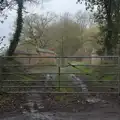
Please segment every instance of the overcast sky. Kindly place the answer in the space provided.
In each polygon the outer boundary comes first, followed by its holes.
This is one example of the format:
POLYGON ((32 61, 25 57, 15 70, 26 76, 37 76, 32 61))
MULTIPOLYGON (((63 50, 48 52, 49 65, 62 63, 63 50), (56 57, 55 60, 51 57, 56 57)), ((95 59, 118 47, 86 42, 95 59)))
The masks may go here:
MULTIPOLYGON (((50 2, 44 2, 42 6, 40 5, 34 6, 34 7, 29 5, 29 7, 27 7, 27 11, 29 11, 31 13, 37 13, 39 14, 50 11, 59 14, 66 12, 72 13, 73 14, 77 12, 79 10, 83 10, 83 11, 85 10, 85 6, 80 4, 76 4, 76 1, 78 0, 47 0, 50 2)), ((9 15, 7 20, 5 20, 4 24, 0 24, 0 36, 5 36, 3 35, 7 36, 5 40, 4 39, 4 43, 7 43, 8 41, 8 37, 13 25, 13 23, 16 17, 16 11, 14 10, 10 12, 9 11, 9 15)))

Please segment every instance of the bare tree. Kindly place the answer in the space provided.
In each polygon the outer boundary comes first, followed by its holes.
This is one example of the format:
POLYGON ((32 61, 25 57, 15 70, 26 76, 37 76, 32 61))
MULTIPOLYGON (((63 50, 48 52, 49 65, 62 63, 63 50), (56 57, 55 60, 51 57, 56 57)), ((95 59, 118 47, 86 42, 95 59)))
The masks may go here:
POLYGON ((94 21, 93 17, 91 13, 83 12, 81 10, 79 11, 75 14, 75 20, 78 25, 79 23, 79 29, 80 35, 79 37, 82 41, 84 38, 84 32, 85 32, 87 28, 89 28, 93 26, 94 21))
MULTIPOLYGON (((6 20, 8 14, 6 14, 5 15, 4 10, 9 9, 7 10, 14 9, 15 4, 16 5, 18 6, 17 11, 17 13, 16 26, 15 25, 16 29, 14 31, 13 38, 10 42, 10 45, 8 50, 6 54, 9 56, 12 56, 20 40, 20 38, 23 26, 23 11, 25 8, 24 6, 25 2, 29 2, 32 3, 30 2, 35 3, 37 3, 42 0, 0 0, 0 16, 3 16, 4 18, 4 15, 6 20)), ((2 22, 3 24, 4 20, 0 20, 0 22, 2 22)))
POLYGON ((46 48, 48 45, 50 41, 50 40, 47 35, 48 31, 48 28, 51 23, 55 20, 56 20, 56 15, 53 13, 48 12, 45 14, 39 15, 35 14, 31 14, 31 15, 25 17, 24 19, 24 23, 23 28, 22 35, 21 39, 23 40, 22 42, 23 44, 28 43, 26 44, 31 44, 37 48, 46 48))

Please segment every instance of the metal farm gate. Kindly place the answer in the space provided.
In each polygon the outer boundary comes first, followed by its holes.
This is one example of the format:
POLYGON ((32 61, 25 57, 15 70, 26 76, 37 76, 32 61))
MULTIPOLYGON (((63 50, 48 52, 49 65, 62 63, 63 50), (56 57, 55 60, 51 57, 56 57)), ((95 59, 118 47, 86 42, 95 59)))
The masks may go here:
POLYGON ((120 58, 117 56, 109 56, 89 57, 90 56, 82 57, 84 56, 76 57, 33 57, 29 56, 31 57, 3 57, 2 56, 0 65, 1 71, 0 70, 1 84, 1 90, 2 92, 13 93, 30 93, 51 94, 85 94, 108 93, 112 93, 119 94, 120 92, 120 62, 120 58), (16 59, 23 59, 23 61, 28 58, 31 59, 37 59, 35 58, 44 59, 56 59, 56 64, 33 64, 35 65, 27 64, 23 64, 17 61, 16 59), (64 60, 64 64, 60 65, 60 60, 64 60), (97 62, 102 62, 98 65, 97 62), (35 89, 32 92, 31 89, 35 89), (11 60, 6 60, 9 58, 11 60), (82 58, 82 63, 81 61, 82 58))

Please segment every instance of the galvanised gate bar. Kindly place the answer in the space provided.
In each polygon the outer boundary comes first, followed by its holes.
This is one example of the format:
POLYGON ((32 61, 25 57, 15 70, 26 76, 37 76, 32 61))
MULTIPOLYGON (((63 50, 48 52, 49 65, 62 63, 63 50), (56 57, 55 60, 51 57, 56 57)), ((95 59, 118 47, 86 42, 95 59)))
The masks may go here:
POLYGON ((3 56, 0 61, 1 71, 0 70, 1 84, 1 92, 12 93, 31 93, 31 90, 31 89, 35 89, 32 93, 49 94, 89 94, 106 93, 110 93, 119 94, 120 92, 120 60, 119 56, 96 56, 92 57, 88 56, 66 57, 33 57, 29 56, 25 57, 19 57, 13 56, 11 57, 3 56), (42 58, 44 62, 45 59, 55 59, 56 62, 53 64, 46 64, 38 63, 34 64, 24 63, 23 65, 23 61, 27 59, 37 59, 41 60, 42 58))

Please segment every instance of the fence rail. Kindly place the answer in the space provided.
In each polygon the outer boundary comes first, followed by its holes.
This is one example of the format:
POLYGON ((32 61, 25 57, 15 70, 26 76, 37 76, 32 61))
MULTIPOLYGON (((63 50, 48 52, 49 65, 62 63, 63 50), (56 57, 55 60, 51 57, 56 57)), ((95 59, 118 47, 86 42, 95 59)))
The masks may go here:
MULTIPOLYGON (((33 93, 38 93, 45 94, 49 93, 56 94, 79 94, 86 93, 81 91, 80 86, 74 84, 74 82, 70 77, 71 73, 82 79, 88 88, 89 93, 110 93, 119 94, 120 92, 120 60, 119 56, 93 56, 95 57, 87 56, 78 56, 70 57, 72 56, 60 57, 54 57, 50 56, 46 57, 30 56, 3 56, 1 60, 0 61, 0 68, 1 90, 3 91, 7 91, 7 93, 27 93, 32 92, 25 90, 23 92, 22 88, 39 88, 39 90, 33 93), (97 58, 114 61, 112 63, 104 64, 99 64, 95 65, 88 63, 85 64, 71 63, 72 60, 68 61, 68 63, 62 66, 58 64, 52 64, 54 65, 48 64, 37 64, 33 65, 27 64, 22 65, 22 69, 23 67, 43 67, 49 67, 52 68, 51 69, 46 72, 41 70, 37 69, 39 71, 34 71, 34 69, 31 73, 28 69, 27 71, 23 69, 24 70, 17 71, 17 68, 21 67, 21 64, 11 63, 4 62, 5 59, 7 62, 7 58, 14 58, 12 59, 19 58, 37 58, 41 59, 42 58, 47 59, 52 58, 56 58, 57 60, 67 58, 67 59, 78 58, 85 58, 89 59, 93 58, 97 58), (105 71, 100 71, 103 72, 101 76, 99 75, 101 74, 99 70, 100 70, 103 69, 108 69, 105 71), (46 76, 50 74, 51 79, 47 80, 46 76), (11 90, 9 89, 14 89, 12 88, 19 88, 20 90, 11 90), (33 83, 33 82, 37 84, 38 85, 32 85, 29 83, 33 83), (74 70, 70 72, 70 71, 66 69, 73 69, 74 67, 74 70), (52 73, 52 69, 57 69, 53 72, 52 73), (41 91, 41 88, 44 88, 44 91, 41 91), (53 90, 49 90, 49 88, 54 88, 53 90), (23 84, 19 84, 19 82, 23 82, 23 84), (46 81, 48 85, 44 85, 46 81), (92 76, 93 78, 88 77, 88 76, 92 76), (96 69, 98 68, 100 69, 97 71, 96 69), (96 70, 94 73, 92 70, 96 70), (70 87, 73 90, 69 90, 70 87), (83 67, 85 70, 82 71, 83 67), (89 69, 91 70, 89 73, 89 69), (111 77, 116 76, 113 78, 111 77), (43 77, 40 76, 43 75, 43 77), (112 91, 109 90, 112 89, 112 91), (53 68, 50 67, 55 67, 53 68), (11 70, 14 69, 13 71, 11 70), (65 91, 63 90, 66 89, 65 91)), ((79 84, 79 80, 78 83, 79 84)))
POLYGON ((44 56, 38 56, 38 54, 33 54, 33 56, 2 56, 2 58, 119 58, 119 56, 61 56, 63 57, 59 56, 55 56, 57 57, 51 56, 42 57, 44 56))
MULTIPOLYGON (((77 65, 72 64, 75 66, 80 66, 93 67, 113 67, 114 66, 115 67, 116 66, 117 68, 118 64, 104 65, 90 65, 92 64, 80 65, 79 64, 77 65)), ((18 64, 13 64, 9 65, 2 65, 5 67, 20 67, 20 65, 18 64)), ((35 65, 25 64, 24 67, 29 66, 57 66, 55 65, 46 65, 48 64, 44 65, 35 65)), ((64 67, 69 67, 71 65, 64 65, 64 67)))

